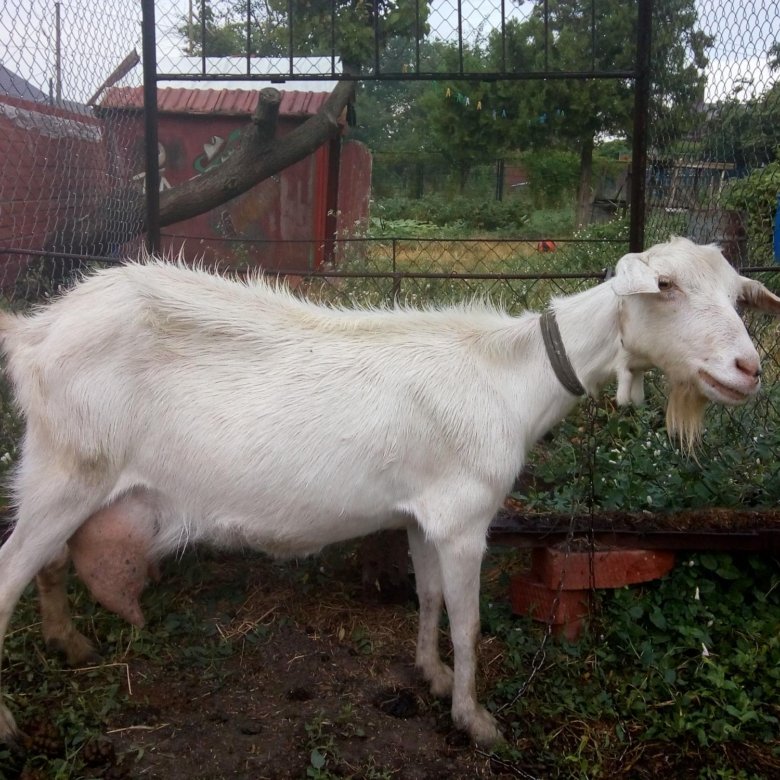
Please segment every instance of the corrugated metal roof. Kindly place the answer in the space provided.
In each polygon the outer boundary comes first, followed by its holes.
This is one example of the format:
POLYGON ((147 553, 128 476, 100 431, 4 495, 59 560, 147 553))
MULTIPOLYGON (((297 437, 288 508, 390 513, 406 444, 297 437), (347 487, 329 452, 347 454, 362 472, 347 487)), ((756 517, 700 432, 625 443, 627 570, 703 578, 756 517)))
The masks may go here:
MULTIPOLYGON (((257 103, 259 90, 163 88, 158 90, 158 110, 162 113, 179 113, 221 115, 245 115, 253 112, 257 103)), ((289 117, 307 117, 317 113, 328 97, 328 92, 305 92, 293 90, 281 91, 282 97, 279 115, 289 117)), ((104 108, 139 110, 143 108, 143 87, 115 87, 108 90, 100 105, 104 108)))
POLYGON ((50 96, 0 63, 0 94, 7 95, 11 98, 17 98, 38 103, 43 103, 57 109, 62 109, 69 112, 92 116, 91 107, 74 101, 64 100, 55 103, 50 96))
POLYGON ((0 93, 11 95, 39 102, 49 102, 49 97, 46 93, 39 89, 23 78, 10 70, 0 63, 0 93))

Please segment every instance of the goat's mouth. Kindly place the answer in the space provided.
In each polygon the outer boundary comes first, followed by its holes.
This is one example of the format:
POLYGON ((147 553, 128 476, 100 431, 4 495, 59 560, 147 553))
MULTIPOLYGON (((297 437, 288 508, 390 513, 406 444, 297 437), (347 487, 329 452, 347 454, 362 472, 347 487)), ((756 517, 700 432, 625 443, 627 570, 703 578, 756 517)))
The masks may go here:
POLYGON ((699 369, 698 376, 701 382, 701 388, 705 395, 715 402, 731 405, 739 405, 746 401, 757 392, 760 382, 755 380, 751 386, 746 388, 724 383, 715 378, 713 375, 702 369, 699 369))

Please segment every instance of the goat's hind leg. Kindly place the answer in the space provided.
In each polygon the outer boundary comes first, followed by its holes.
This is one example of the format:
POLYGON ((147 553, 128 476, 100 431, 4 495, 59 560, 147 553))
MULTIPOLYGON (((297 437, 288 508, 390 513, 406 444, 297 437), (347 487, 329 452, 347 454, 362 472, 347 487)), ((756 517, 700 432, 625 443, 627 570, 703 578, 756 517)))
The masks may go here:
POLYGON ((422 530, 416 525, 408 529, 409 544, 414 568, 416 587, 419 604, 419 623, 416 653, 416 666, 424 678, 429 684, 433 695, 442 698, 451 696, 453 680, 453 669, 441 661, 439 649, 439 625, 443 600, 442 580, 438 554, 433 544, 426 540, 422 530))
POLYGON ((56 558, 37 574, 36 580, 42 624, 42 633, 47 649, 63 655, 69 667, 98 662, 100 657, 91 642, 76 629, 72 621, 68 600, 67 585, 70 566, 70 556, 66 546, 56 558))
MULTIPOLYGON (((5 635, 14 609, 24 589, 41 570, 57 558, 74 532, 97 507, 104 497, 95 487, 81 482, 76 474, 66 474, 59 471, 54 475, 46 472, 33 474, 23 469, 16 489, 20 497, 18 519, 12 533, 0 549, 0 656, 1 660, 5 635)), ((11 742, 18 732, 13 716, 2 702, 2 689, 0 685, 0 742, 11 742)))

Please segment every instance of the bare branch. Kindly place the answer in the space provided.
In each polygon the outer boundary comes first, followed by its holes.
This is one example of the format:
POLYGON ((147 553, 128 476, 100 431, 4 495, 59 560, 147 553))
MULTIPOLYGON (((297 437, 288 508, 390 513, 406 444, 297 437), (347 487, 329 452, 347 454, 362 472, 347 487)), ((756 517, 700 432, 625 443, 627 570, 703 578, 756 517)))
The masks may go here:
MULTIPOLYGON (((340 132, 339 120, 348 103, 354 99, 355 83, 351 80, 341 80, 318 112, 281 139, 275 137, 281 94, 274 87, 260 90, 257 106, 243 133, 237 149, 224 163, 194 178, 160 194, 160 225, 167 226, 204 213, 247 191, 256 185, 309 155, 340 132)), ((145 230, 145 210, 143 194, 139 187, 126 186, 110 194, 94 212, 69 219, 48 236, 43 248, 50 253, 63 252, 80 255, 108 255, 119 246, 133 239, 145 230), (120 225, 117 221, 117 214, 123 215, 120 225)), ((360 70, 345 65, 345 75, 357 76, 360 70)))

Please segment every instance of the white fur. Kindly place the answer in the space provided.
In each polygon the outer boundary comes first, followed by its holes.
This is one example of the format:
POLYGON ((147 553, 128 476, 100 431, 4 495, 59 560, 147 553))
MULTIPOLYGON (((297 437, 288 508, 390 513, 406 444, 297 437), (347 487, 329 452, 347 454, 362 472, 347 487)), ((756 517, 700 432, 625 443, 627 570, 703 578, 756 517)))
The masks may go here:
MULTIPOLYGON (((57 556, 84 519, 132 489, 152 491, 159 506, 156 552, 168 555, 197 540, 227 546, 246 545, 281 555, 307 555, 327 544, 387 528, 407 528, 422 607, 416 661, 437 695, 452 693, 452 718, 480 743, 500 737, 495 722, 475 697, 475 647, 478 631, 479 570, 489 524, 535 441, 566 414, 577 400, 559 384, 546 356, 536 313, 514 318, 486 307, 458 307, 441 310, 343 310, 316 306, 259 279, 241 283, 153 260, 100 271, 30 318, 0 316, 0 331, 18 401, 28 421, 15 486, 19 521, 0 553, 0 643, 19 594, 34 575, 57 556), (454 672, 439 659, 436 634, 443 595, 448 609, 455 655, 454 672)), ((620 263, 614 279, 585 292, 553 301, 565 347, 581 382, 591 393, 619 372, 625 380, 652 365, 662 368, 671 382, 725 403, 743 400, 758 390, 758 357, 734 306, 745 282, 714 249, 677 239, 620 263), (701 382, 701 368, 730 388, 734 398, 701 382), (658 276, 675 279, 672 293, 658 292, 658 276)), ((0 740, 14 734, 13 717, 0 703, 0 740)), ((778 299, 753 285, 751 303, 778 306, 778 299)))

